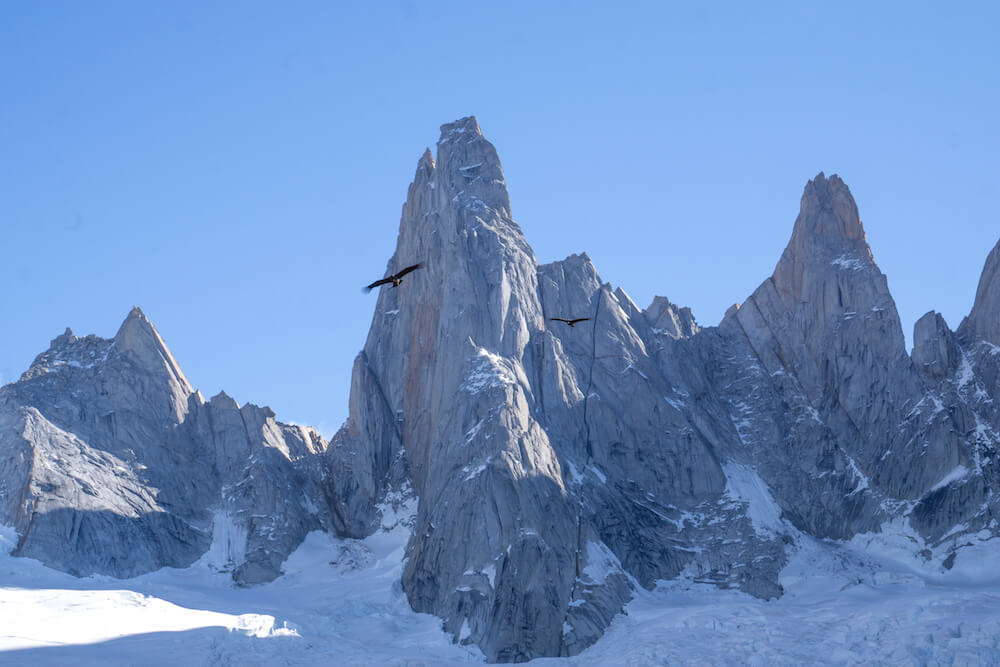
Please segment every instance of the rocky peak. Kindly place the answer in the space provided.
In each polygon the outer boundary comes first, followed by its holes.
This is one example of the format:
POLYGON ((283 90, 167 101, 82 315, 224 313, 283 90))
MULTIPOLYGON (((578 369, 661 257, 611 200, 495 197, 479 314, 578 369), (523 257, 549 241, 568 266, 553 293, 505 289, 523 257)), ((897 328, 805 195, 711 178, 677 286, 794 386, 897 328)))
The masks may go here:
POLYGON ((56 373, 87 371, 106 361, 113 346, 111 341, 92 335, 81 337, 75 336, 69 327, 64 333, 51 340, 49 349, 37 356, 28 370, 21 377, 21 381, 56 373))
POLYGON ((78 339, 73 333, 71 329, 67 327, 64 333, 51 340, 50 345, 51 348, 63 347, 75 343, 78 339))
POLYGON ((1000 241, 988 255, 980 280, 973 307, 969 314, 960 325, 958 332, 963 339, 981 339, 996 345, 1000 345, 1000 241))
POLYGON ((216 409, 235 410, 239 410, 240 408, 239 404, 223 390, 218 393, 209 400, 209 405, 216 409))
MULTIPOLYGON (((537 295, 537 262, 518 225, 511 218, 505 182, 496 150, 482 135, 477 122, 471 117, 443 125, 435 160, 426 149, 420 158, 402 210, 395 253, 388 261, 387 274, 419 262, 423 268, 407 275, 399 287, 381 287, 364 353, 357 358, 352 382, 351 413, 344 437, 357 438, 372 450, 362 487, 378 494, 390 471, 397 477, 404 459, 416 491, 422 493, 431 468, 444 459, 430 454, 447 423, 438 423, 438 416, 446 413, 463 382, 466 358, 460 354, 441 355, 438 343, 443 337, 455 341, 473 340, 476 347, 511 358, 521 358, 532 334, 544 327, 537 295)), ((387 483, 402 483, 402 477, 387 483)))
MULTIPOLYGON (((822 172, 806 184, 791 237, 775 269, 772 279, 775 288, 787 301, 800 302, 809 301, 821 306, 828 313, 835 304, 835 309, 852 311, 856 304, 845 302, 845 293, 856 291, 851 285, 861 287, 861 283, 875 283, 881 298, 889 299, 884 277, 878 270, 867 242, 854 200, 846 184, 835 174, 827 179, 822 172)), ((883 303, 871 303, 866 306, 884 307, 883 303)), ((868 288, 862 287, 860 291, 869 292, 868 288)))
MULTIPOLYGON (((523 313, 521 305, 508 301, 510 295, 535 292, 533 284, 521 289, 512 289, 509 283, 534 282, 537 264, 519 226, 510 216, 509 200, 500 162, 494 146, 484 138, 474 116, 442 125, 436 161, 426 149, 419 161, 402 213, 396 251, 386 270, 393 271, 420 261, 424 267, 410 276, 408 290, 386 289, 380 293, 377 312, 399 314, 398 322, 404 330, 411 324, 410 317, 416 315, 421 327, 433 327, 438 317, 459 316, 470 328, 462 336, 472 335, 477 344, 493 347, 500 343, 494 340, 497 332, 513 346, 523 346, 526 340, 529 320, 539 319, 536 313, 523 313), (463 285, 463 289, 441 292, 447 284, 463 285), (497 299, 476 292, 497 290, 497 299), (403 293, 409 294, 406 305, 397 301, 403 293), (499 327, 492 326, 501 320, 507 322, 499 327), (420 304, 419 309, 405 307, 420 304)), ((434 332, 427 328, 424 339, 434 332)))
POLYGON ((590 301, 595 293, 600 289, 601 281, 591 260, 586 253, 568 255, 564 260, 540 266, 538 270, 542 299, 546 312, 546 316, 576 317, 590 315, 592 311, 590 301), (575 309, 580 307, 586 303, 586 313, 578 313, 575 309))
MULTIPOLYGON (((434 177, 436 169, 436 162, 429 148, 427 148, 419 160, 416 172, 409 195, 412 195, 412 188, 416 187, 427 186, 427 184, 434 182, 434 177)), ((434 185, 429 186, 433 189, 434 185)))
POLYGON ((162 338, 152 323, 137 305, 130 312, 114 337, 114 344, 123 357, 142 369, 152 372, 165 372, 178 383, 183 393, 190 394, 193 390, 162 338))
POLYGON ((735 317, 741 307, 742 303, 734 303, 726 310, 723 316, 722 322, 725 322, 731 318, 735 317))
POLYGON ((692 336, 700 330, 689 307, 680 307, 670 302, 666 297, 656 296, 651 304, 643 313, 655 333, 668 335, 673 338, 686 338, 692 336))
POLYGON ((0 389, 0 524, 14 526, 20 535, 16 555, 38 558, 48 565, 78 575, 97 573, 126 578, 165 566, 185 567, 206 553, 213 541, 218 548, 208 555, 210 565, 231 571, 234 582, 245 584, 267 581, 281 574, 281 564, 311 530, 333 527, 327 521, 326 480, 345 473, 321 464, 326 444, 313 430, 279 423, 271 409, 247 403, 241 407, 222 391, 206 404, 200 393, 192 391, 157 330, 139 308, 133 308, 113 339, 89 335, 77 338, 68 328, 18 381, 0 389))
MULTIPOLYGON (((881 478, 870 487, 897 498, 917 496, 954 458, 954 438, 941 438, 927 454, 915 462, 908 458, 910 433, 902 426, 910 411, 903 406, 918 404, 924 392, 921 380, 907 351, 901 325, 886 279, 873 260, 855 204, 846 185, 836 175, 827 179, 821 174, 807 184, 791 238, 772 276, 723 324, 727 329, 737 322, 766 371, 793 377, 804 400, 815 410, 819 420, 841 438, 837 444, 864 474, 878 470, 881 478)), ((938 349, 939 323, 932 318, 921 324, 918 357, 948 368, 950 351, 938 349)))
POLYGON ((934 311, 930 311, 920 318, 914 326, 912 359, 918 370, 939 379, 951 374, 957 369, 962 357, 955 337, 940 314, 934 311))
POLYGON ((858 213, 858 209, 847 185, 835 174, 828 178, 821 172, 807 183, 800 204, 800 213, 795 225, 793 235, 804 234, 835 237, 857 241, 865 241, 865 235, 858 213))
POLYGON ((442 135, 442 139, 457 134, 477 135, 481 137, 482 133, 475 116, 466 116, 449 123, 442 124, 440 128, 442 135))
POLYGON ((437 169, 445 186, 455 199, 473 207, 488 207, 507 217, 511 215, 509 198, 500 161, 494 146, 483 136, 475 117, 469 116, 441 126, 441 135, 437 145, 438 150, 437 169))

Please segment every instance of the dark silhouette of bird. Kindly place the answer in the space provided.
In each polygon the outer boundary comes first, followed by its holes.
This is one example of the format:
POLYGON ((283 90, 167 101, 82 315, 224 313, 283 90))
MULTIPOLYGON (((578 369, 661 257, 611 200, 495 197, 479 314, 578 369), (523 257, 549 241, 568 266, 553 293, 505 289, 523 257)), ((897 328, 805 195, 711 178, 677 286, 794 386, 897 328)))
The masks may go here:
POLYGON ((369 292, 374 288, 386 284, 390 284, 394 287, 398 287, 400 284, 403 276, 415 270, 423 267, 423 263, 418 263, 400 270, 396 273, 374 282, 364 288, 364 292, 369 292))
POLYGON ((576 323, 583 321, 587 321, 591 318, 586 317, 582 318, 567 319, 563 318, 554 317, 549 320, 563 322, 570 326, 570 327, 574 327, 576 323))

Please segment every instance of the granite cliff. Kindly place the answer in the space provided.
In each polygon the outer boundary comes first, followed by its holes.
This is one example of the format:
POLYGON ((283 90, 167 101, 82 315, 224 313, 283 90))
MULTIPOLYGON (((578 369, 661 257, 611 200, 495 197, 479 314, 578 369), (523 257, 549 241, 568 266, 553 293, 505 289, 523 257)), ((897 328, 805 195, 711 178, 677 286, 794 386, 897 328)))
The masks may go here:
POLYGON ((623 291, 603 282, 586 254, 539 266, 511 212, 499 159, 472 117, 443 126, 435 160, 429 151, 421 158, 404 204, 397 246, 387 271, 423 260, 428 266, 402 288, 382 290, 366 345, 355 364, 350 418, 330 449, 365 463, 363 495, 369 508, 384 490, 411 480, 420 504, 403 584, 414 609, 438 614, 458 641, 477 643, 491 660, 518 661, 541 655, 572 655, 594 641, 636 588, 683 575, 768 598, 783 594, 777 574, 801 536, 840 540, 901 520, 910 526, 922 552, 946 565, 964 543, 994 535, 996 414, 992 400, 998 387, 996 252, 990 256, 973 312, 955 335, 936 313, 917 322, 913 355, 907 353, 895 304, 871 253, 851 191, 837 176, 819 175, 807 184, 790 240, 772 275, 716 327, 700 328, 689 311, 659 296, 643 311, 623 291), (550 320, 554 315, 591 318, 571 328, 550 320))
POLYGON ((16 527, 20 539, 15 554, 37 558, 50 566, 81 576, 96 573, 130 577, 165 566, 184 567, 205 556, 218 568, 231 571, 234 581, 244 584, 271 580, 280 573, 280 565, 310 530, 333 528, 322 490, 324 440, 313 430, 277 422, 271 409, 238 404, 223 392, 208 401, 194 391, 151 322, 135 307, 112 339, 76 336, 69 330, 55 339, 18 381, 0 388, 0 522, 16 527))
POLYGON ((0 388, 0 521, 18 528, 18 552, 79 575, 97 571, 121 577, 209 557, 241 583, 267 581, 310 529, 361 538, 379 528, 384 502, 418 498, 402 586, 414 609, 438 615, 457 641, 477 644, 491 661, 523 661, 537 656, 574 655, 595 641, 638 588, 680 576, 769 598, 781 596, 780 569, 803 539, 844 540, 885 529, 906 530, 920 556, 948 569, 965 546, 1000 534, 997 519, 1000 364, 1000 243, 988 257, 972 312, 955 332, 933 311, 917 321, 909 353, 889 287, 869 248, 856 204, 843 180, 822 174, 807 183, 788 244, 771 275, 715 327, 700 327, 690 310, 659 296, 644 310, 601 278, 586 253, 541 266, 513 217, 499 157, 472 117, 442 126, 436 153, 424 152, 402 209, 397 245, 386 271, 423 262, 399 287, 380 290, 368 338, 353 367, 349 419, 328 444, 311 429, 281 424, 270 409, 239 405, 223 393, 206 402, 189 384, 151 323, 136 308, 113 339, 59 335, 18 382, 0 388), (572 328, 551 317, 587 317, 572 328))

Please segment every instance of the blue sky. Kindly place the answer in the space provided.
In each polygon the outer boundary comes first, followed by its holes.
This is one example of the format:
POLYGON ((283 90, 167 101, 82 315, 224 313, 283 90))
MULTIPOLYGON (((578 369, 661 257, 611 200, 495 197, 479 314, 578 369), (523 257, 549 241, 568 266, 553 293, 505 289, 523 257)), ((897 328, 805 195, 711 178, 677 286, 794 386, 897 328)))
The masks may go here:
POLYGON ((282 420, 313 424, 329 434, 346 418, 351 365, 366 336, 376 298, 359 288, 382 274, 395 245, 401 205, 421 152, 436 143, 440 124, 474 113, 502 159, 515 216, 542 263, 587 250, 604 279, 624 288, 644 308, 656 293, 692 308, 701 325, 712 325, 770 274, 790 234, 802 188, 817 172, 840 173, 855 195, 876 260, 887 275, 908 337, 917 317, 937 309, 954 329, 971 306, 985 257, 1000 237, 997 207, 1000 143, 1000 6, 995 3, 709 3, 229 2, 101 2, 0 3, 0 381, 13 381, 63 328, 110 337, 134 304, 154 321, 193 384, 209 396, 223 388, 239 401, 271 405, 282 420))

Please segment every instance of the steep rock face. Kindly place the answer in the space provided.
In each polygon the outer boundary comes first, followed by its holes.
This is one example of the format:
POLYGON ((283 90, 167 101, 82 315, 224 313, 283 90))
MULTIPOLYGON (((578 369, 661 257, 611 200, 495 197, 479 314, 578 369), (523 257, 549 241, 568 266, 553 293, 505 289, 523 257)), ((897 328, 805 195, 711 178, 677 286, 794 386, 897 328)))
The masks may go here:
POLYGON ((673 338, 690 337, 700 330, 690 309, 686 307, 678 307, 662 296, 656 296, 652 304, 643 312, 653 332, 657 334, 665 333, 673 338))
MULTIPOLYGON (((760 383, 771 387, 784 403, 799 406, 800 416, 776 429, 783 444, 774 447, 774 437, 764 438, 759 467, 786 513, 800 529, 825 537, 843 538, 878 527, 899 503, 911 502, 969 457, 948 416, 939 414, 925 398, 925 386, 905 349, 899 319, 885 279, 874 263, 851 193, 839 178, 820 175, 807 185, 792 237, 773 274, 721 327, 740 330, 762 370, 760 383), (801 497, 821 497, 820 504, 802 507, 801 497), (787 461, 796 461, 796 470, 789 475, 787 461), (927 447, 914 446, 924 437, 927 447)), ((765 401, 751 407, 755 417, 780 424, 785 416, 765 401)))
POLYGON ((572 577, 575 514, 563 487, 560 466, 546 435, 534 419, 535 396, 522 364, 533 332, 541 328, 542 314, 537 302, 536 262, 518 227, 511 221, 502 172, 493 146, 482 137, 474 118, 443 126, 436 162, 428 152, 421 159, 403 211, 397 250, 387 267, 392 271, 420 260, 426 266, 407 277, 398 289, 384 288, 379 296, 371 334, 355 365, 349 422, 334 439, 336 447, 364 453, 353 459, 372 466, 362 470, 360 488, 372 502, 385 485, 401 485, 405 468, 421 501, 403 584, 415 609, 438 613, 462 640, 474 639, 497 658, 515 660, 539 654, 558 654, 563 616, 572 577), (542 539, 555 532, 561 539, 542 539))
POLYGON ((911 357, 918 370, 931 378, 931 381, 940 380, 955 373, 962 361, 962 353, 955 335, 951 332, 942 316, 932 310, 923 316, 915 323, 913 336, 914 346, 911 357))
POLYGON ((511 214, 499 159, 471 117, 443 126, 436 159, 426 151, 408 192, 390 272, 419 261, 426 265, 397 288, 382 289, 367 344, 355 364, 349 420, 334 440, 333 457, 356 472, 337 493, 340 510, 361 534, 376 524, 375 499, 410 480, 421 502, 402 585, 415 609, 438 614, 458 641, 478 643, 490 660, 515 661, 542 655, 574 655, 598 637, 635 588, 682 575, 766 597, 781 595, 778 574, 799 533, 842 540, 902 518, 938 553, 954 551, 963 535, 998 528, 990 520, 995 476, 990 465, 997 415, 989 411, 1000 373, 993 347, 969 351, 936 315, 918 322, 913 358, 907 354, 895 305, 865 239, 855 200, 839 177, 820 175, 806 187, 790 241, 771 276, 741 305, 730 308, 719 328, 699 328, 690 311, 658 296, 644 312, 622 290, 603 283, 586 254, 539 266, 511 214), (552 318, 588 318, 572 328, 552 318))
POLYGON ((963 339, 970 341, 978 339, 988 342, 994 345, 1000 345, 1000 241, 989 255, 986 261, 977 290, 973 308, 968 317, 964 319, 959 328, 958 333, 963 339))
POLYGON ((1000 410, 996 400, 1000 393, 1000 348, 996 344, 1000 330, 1000 242, 988 256, 979 283, 973 308, 955 334, 951 332, 942 318, 935 313, 928 313, 915 325, 913 359, 923 370, 927 391, 925 402, 930 403, 935 412, 946 415, 963 448, 963 458, 922 496, 915 505, 910 516, 911 523, 934 545, 943 545, 952 552, 977 536, 996 535, 1000 530, 996 516, 1000 511, 1000 496, 996 492, 1000 483, 1000 410))
MULTIPOLYGON (((748 517, 748 507, 730 482, 731 461, 712 429, 701 428, 699 407, 710 401, 699 373, 686 374, 672 363, 692 353, 691 336, 700 331, 687 309, 678 309, 660 297, 645 311, 640 311, 623 291, 602 284, 588 258, 575 256, 539 269, 545 311, 589 315, 587 325, 548 327, 552 345, 545 348, 542 369, 544 427, 567 461, 572 477, 570 488, 580 495, 582 527, 590 529, 638 584, 651 588, 658 579, 672 579, 685 569, 702 579, 767 597, 781 593, 775 575, 785 557, 775 546, 783 529, 758 531, 748 517), (544 379, 559 376, 561 386, 549 387, 544 379)), ((574 631, 568 638, 574 647, 589 642, 591 635, 574 631)))
POLYGON ((218 568, 231 569, 237 583, 252 583, 275 578, 281 563, 310 530, 323 526, 328 512, 321 510, 323 474, 319 461, 326 444, 311 430, 279 424, 270 410, 247 405, 241 409, 224 395, 207 403, 191 387, 150 320, 136 307, 113 338, 77 337, 67 329, 18 381, 0 389, 0 522, 15 526, 20 536, 16 554, 37 558, 46 564, 79 575, 98 573, 126 578, 164 566, 185 567, 216 546, 209 557, 218 568))
POLYGON ((780 526, 756 527, 748 514, 749 502, 731 485, 726 466, 679 405, 689 392, 663 373, 655 358, 668 346, 699 331, 690 312, 660 298, 644 313, 622 292, 602 283, 586 255, 540 267, 511 215, 499 159, 472 117, 443 126, 435 161, 428 150, 420 160, 404 206, 396 252, 386 268, 390 272, 419 261, 425 265, 396 288, 382 288, 366 347, 355 363, 349 420, 334 439, 333 456, 358 472, 338 493, 346 516, 361 514, 356 530, 372 529, 374 499, 410 478, 421 503, 402 585, 415 609, 440 615, 457 640, 478 643, 490 659, 506 661, 577 653, 596 639, 630 596, 635 582, 648 587, 689 567, 709 579, 769 597, 780 593, 776 573, 784 559, 780 526), (589 317, 571 329, 550 317, 589 317))

